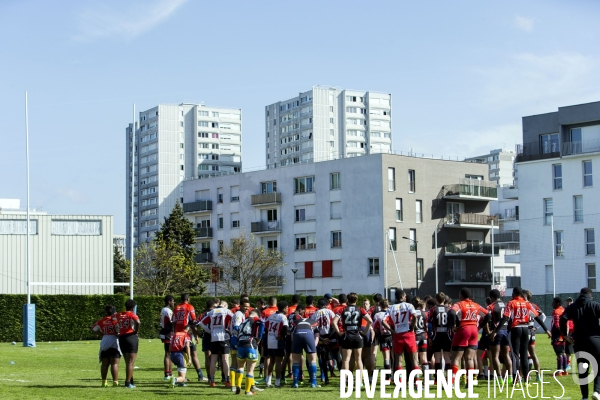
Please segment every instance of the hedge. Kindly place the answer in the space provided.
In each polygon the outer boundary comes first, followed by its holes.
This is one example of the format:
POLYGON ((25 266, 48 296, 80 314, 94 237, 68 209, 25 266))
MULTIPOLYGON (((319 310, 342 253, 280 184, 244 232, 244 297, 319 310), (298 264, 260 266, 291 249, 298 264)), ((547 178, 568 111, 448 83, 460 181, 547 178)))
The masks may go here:
MULTIPOLYGON (((116 306, 119 311, 124 310, 124 306, 127 296, 120 294, 113 295, 31 295, 32 303, 36 303, 36 341, 48 341, 85 340, 96 339, 97 335, 89 329, 95 322, 103 316, 104 305, 109 304, 116 306)), ((3 322, 0 326, 0 342, 22 342, 23 338, 22 308, 26 301, 26 295, 0 295, 0 313, 3 317, 3 322)), ((160 312, 164 305, 163 297, 143 296, 135 297, 137 304, 137 313, 141 321, 140 338, 158 338, 160 312)), ((535 295, 532 300, 542 308, 547 316, 551 315, 552 309, 551 304, 553 295, 535 295)), ((212 296, 192 296, 190 301, 198 313, 202 311, 206 302, 212 296)), ((290 302, 292 295, 277 295, 278 300, 290 302)), ((219 298, 229 303, 238 296, 220 296, 219 298)), ((577 298, 578 294, 559 294, 563 301, 568 297, 577 298)), ((250 296, 251 304, 255 304, 261 296, 250 296)), ((365 298, 372 298, 372 295, 359 295, 359 303, 365 298)), ((476 299, 480 304, 485 305, 484 299, 476 299)), ((301 303, 305 301, 304 296, 300 296, 301 303)), ((510 299, 505 297, 505 302, 510 299)))

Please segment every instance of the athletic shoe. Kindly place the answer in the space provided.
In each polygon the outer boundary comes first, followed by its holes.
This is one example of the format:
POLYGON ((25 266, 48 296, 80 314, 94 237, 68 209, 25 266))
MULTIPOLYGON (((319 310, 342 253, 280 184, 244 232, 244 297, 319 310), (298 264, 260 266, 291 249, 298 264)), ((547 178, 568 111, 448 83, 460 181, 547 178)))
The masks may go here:
POLYGON ((109 384, 107 382, 103 382, 101 385, 101 387, 109 387, 109 384))
POLYGON ((169 381, 171 380, 171 376, 164 376, 163 380, 165 381, 169 381))
POLYGON ((297 383, 293 384, 292 383, 292 388, 298 389, 297 388, 299 387, 297 383))
POLYGON ((119 382, 118 381, 114 381, 112 385, 114 387, 118 387, 119 386, 119 382))
POLYGON ((321 386, 317 384, 311 384, 311 388, 321 388, 321 386))
POLYGON ((266 382, 266 378, 264 378, 258 381, 256 381, 256 384, 266 384, 267 380, 266 382))
POLYGON ((136 386, 130 383, 129 383, 125 385, 125 388, 132 389, 136 388, 136 386))
POLYGON ((210 387, 216 387, 216 386, 215 382, 211 381, 209 384, 210 387))
POLYGON ((536 382, 541 382, 541 379, 539 375, 536 375, 536 382))
POLYGON ((230 384, 231 390, 234 393, 236 393, 238 388, 237 386, 233 385, 230 384))
POLYGON ((293 379, 293 374, 291 373, 290 372, 287 376, 288 379, 293 379))
POLYGON ((176 386, 179 387, 186 387, 187 385, 185 383, 181 382, 179 383, 177 383, 176 386))
POLYGON ((171 388, 175 388, 177 382, 177 378, 176 378, 173 376, 171 376, 170 379, 170 384, 171 388))
POLYGON ((600 393, 598 392, 594 392, 592 396, 593 399, 596 400, 600 400, 600 393))
POLYGON ((258 386, 253 385, 251 388, 251 391, 254 392, 261 392, 265 390, 261 388, 256 387, 258 386))
POLYGON ((279 385, 277 384, 271 386, 271 387, 280 388, 284 386, 280 383, 279 385))
POLYGON ((235 386, 235 394, 238 395, 241 393, 241 388, 237 386, 235 386))
POLYGON ((228 380, 226 383, 225 381, 225 386, 229 388, 233 387, 232 386, 230 382, 228 380))
POLYGON ((201 382, 208 382, 208 378, 204 377, 198 377, 198 381, 201 382))
POLYGON ((563 372, 558 372, 557 374, 556 372, 556 376, 563 376, 563 372))
POLYGON ((330 373, 330 377, 337 377, 337 376, 332 370, 330 373))
POLYGON ((245 395, 250 396, 255 394, 252 392, 246 392, 245 395))
POLYGON ((562 375, 564 376, 568 376, 568 372, 566 371, 564 371, 562 375))
POLYGON ((566 371, 570 371, 572 369, 570 365, 567 365, 566 370, 566 371))

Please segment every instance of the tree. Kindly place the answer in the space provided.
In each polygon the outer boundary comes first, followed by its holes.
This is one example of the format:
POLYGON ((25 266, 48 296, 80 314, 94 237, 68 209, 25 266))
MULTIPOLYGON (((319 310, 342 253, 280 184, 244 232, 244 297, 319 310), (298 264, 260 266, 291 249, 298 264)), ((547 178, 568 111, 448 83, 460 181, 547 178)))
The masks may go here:
POLYGON ((205 290, 205 284, 209 278, 208 272, 200 267, 194 260, 195 252, 195 235, 193 224, 185 218, 182 207, 177 203, 169 216, 165 218, 164 222, 152 241, 144 243, 137 247, 135 257, 135 275, 134 280, 135 292, 142 295, 153 295, 162 296, 172 293, 187 293, 200 296, 205 290))
POLYGON ((239 236, 231 239, 230 244, 224 245, 221 253, 218 257, 216 264, 222 274, 219 284, 221 290, 230 295, 237 295, 243 293, 251 295, 264 295, 278 292, 278 287, 284 283, 281 275, 284 255, 278 251, 267 249, 256 243, 255 238, 252 234, 248 235, 242 231, 239 236))
MULTIPOLYGON (((115 245, 113 255, 113 281, 116 283, 124 283, 129 281, 129 274, 128 274, 130 262, 125 257, 117 245, 115 245)), ((120 293, 129 294, 129 287, 121 286, 114 286, 114 293, 120 293)))

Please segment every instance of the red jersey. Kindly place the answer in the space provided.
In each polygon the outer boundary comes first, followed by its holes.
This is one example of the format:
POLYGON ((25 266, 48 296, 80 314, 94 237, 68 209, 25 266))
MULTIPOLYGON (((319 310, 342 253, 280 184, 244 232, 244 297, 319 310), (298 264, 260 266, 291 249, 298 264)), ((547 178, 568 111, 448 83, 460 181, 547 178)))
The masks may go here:
POLYGON ((271 306, 264 309, 261 314, 261 317, 263 321, 266 321, 269 317, 270 316, 278 311, 278 307, 276 306, 271 306))
POLYGON ((184 303, 177 305, 173 311, 172 322, 174 332, 180 332, 184 330, 185 326, 193 322, 196 318, 194 307, 188 303, 184 303))
POLYGON ((191 339, 189 335, 185 332, 177 332, 171 337, 170 350, 172 352, 180 352, 185 350, 187 344, 191 342, 191 339))
POLYGON ((559 307, 553 310, 552 317, 552 324, 551 329, 556 329, 560 330, 560 319, 565 310, 562 306, 559 307))
MULTIPOLYGON (((333 309, 333 311, 335 315, 339 315, 346 307, 348 305, 344 304, 340 304, 333 309)), ((337 324, 340 332, 341 333, 345 332, 344 331, 343 323, 341 318, 340 317, 337 324)))
POLYGON ((91 329, 94 331, 102 333, 104 335, 118 335, 118 322, 115 316, 112 316, 106 316, 94 324, 91 329))
POLYGON ((288 311, 287 315, 288 317, 292 314, 296 312, 295 311, 297 307, 297 305, 289 305, 288 307, 288 311))
POLYGON ((487 310, 476 303, 469 299, 457 302, 452 307, 456 314, 461 327, 466 326, 477 326, 479 320, 478 316, 483 316, 488 314, 487 310))
POLYGON ((527 326, 530 321, 530 316, 537 317, 539 314, 535 309, 529 302, 525 301, 523 297, 518 297, 509 301, 505 308, 503 316, 508 317, 511 321, 510 327, 513 328, 517 326, 527 326))
POLYGON ((140 321, 137 315, 130 311, 124 311, 126 312, 121 312, 116 315, 119 327, 119 334, 122 335, 137 333, 137 330, 140 324, 140 321))
POLYGON ((312 316, 317 310, 318 309, 314 306, 312 304, 311 306, 307 306, 305 310, 304 317, 304 318, 308 318, 312 317, 312 316))
POLYGON ((238 310, 239 312, 240 307, 241 306, 236 306, 230 309, 230 310, 232 314, 235 314, 238 310))

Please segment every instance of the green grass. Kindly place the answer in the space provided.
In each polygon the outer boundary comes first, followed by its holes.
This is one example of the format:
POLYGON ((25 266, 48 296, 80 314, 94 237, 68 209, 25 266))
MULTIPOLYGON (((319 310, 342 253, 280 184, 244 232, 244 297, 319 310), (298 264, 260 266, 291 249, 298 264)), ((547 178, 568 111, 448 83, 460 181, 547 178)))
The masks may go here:
MULTIPOLYGON (((98 355, 98 341, 38 343, 37 348, 23 348, 19 342, 16 346, 6 343, 0 343, 0 399, 65 399, 70 398, 87 399, 112 399, 116 398, 139 399, 147 399, 171 397, 214 396, 229 397, 234 395, 218 383, 218 388, 209 388, 207 384, 193 381, 183 388, 170 389, 163 380, 162 357, 163 347, 159 340, 141 340, 135 373, 136 389, 130 390, 122 387, 114 388, 101 388, 98 355), (15 364, 9 365, 12 360, 15 364)), ((269 389, 257 394, 257 398, 268 399, 293 398, 301 399, 309 396, 328 399, 340 398, 338 379, 332 379, 332 385, 318 389, 300 388, 269 389)), ((547 338, 538 334, 538 355, 543 369, 555 369, 555 356, 547 338)), ((558 378, 565 387, 564 399, 576 399, 581 398, 579 390, 570 376, 558 378)), ((544 384, 544 397, 561 396, 563 390, 550 376, 544 379, 553 383, 544 384)), ((481 381, 475 391, 483 399, 487 398, 487 381, 481 381)), ((120 374, 121 386, 124 379, 124 364, 122 359, 120 374)), ((524 398, 521 391, 515 391, 513 398, 524 398)), ((378 358, 378 368, 383 364, 381 357, 378 358)), ((531 395, 535 397, 535 388, 532 387, 531 395)), ((379 399, 379 389, 374 396, 379 399)), ((360 398, 367 398, 363 391, 360 398)), ((499 398, 507 398, 503 393, 499 398)), ((190 377, 195 378, 193 370, 190 377)))

